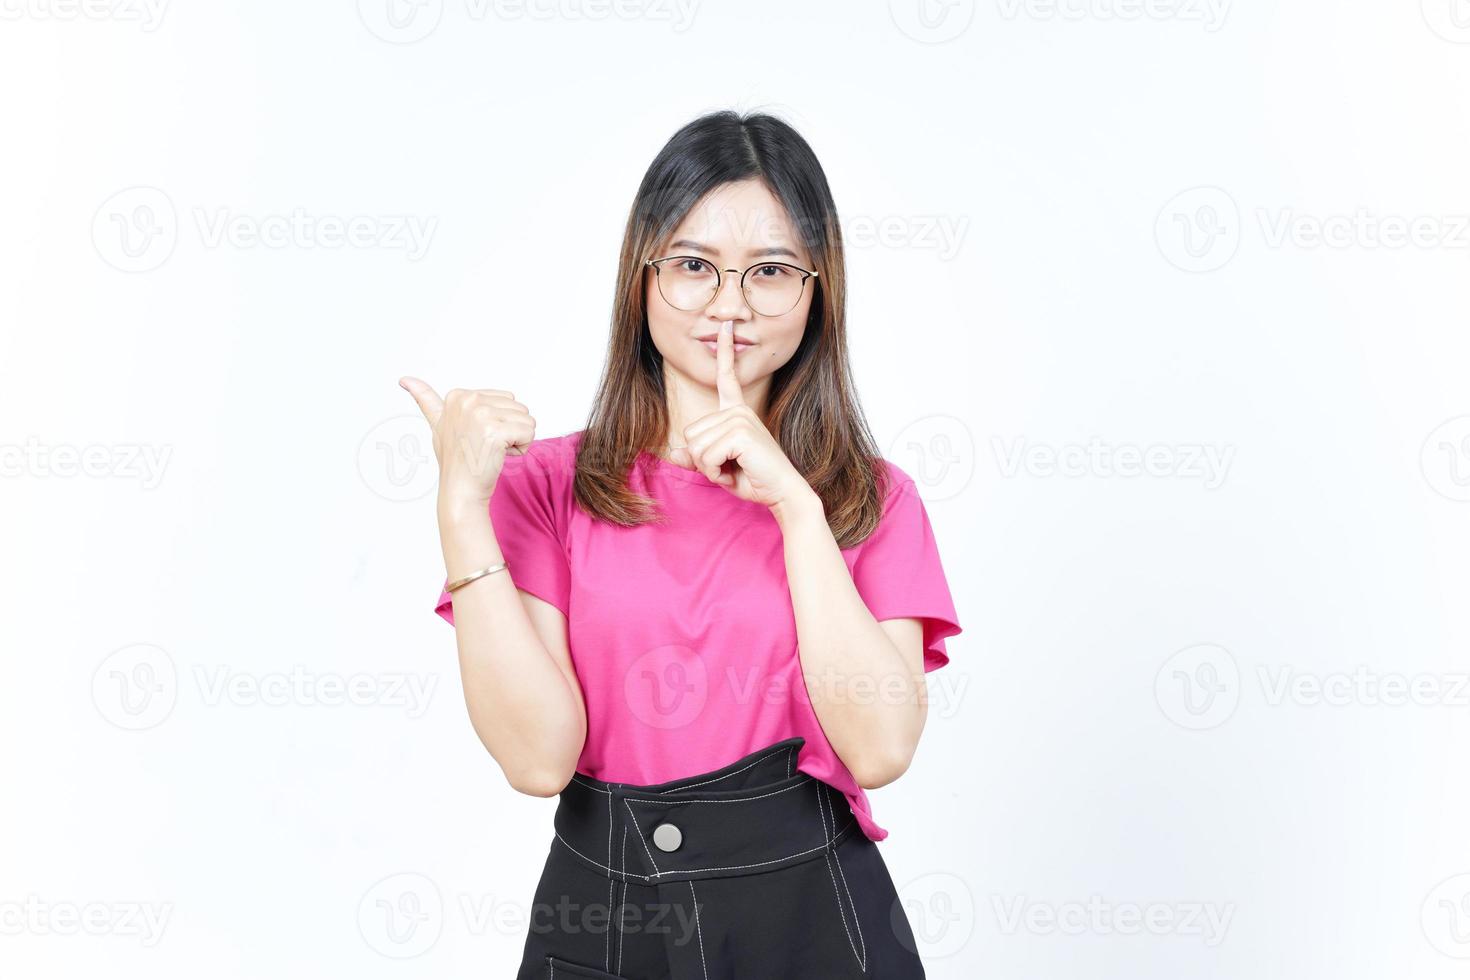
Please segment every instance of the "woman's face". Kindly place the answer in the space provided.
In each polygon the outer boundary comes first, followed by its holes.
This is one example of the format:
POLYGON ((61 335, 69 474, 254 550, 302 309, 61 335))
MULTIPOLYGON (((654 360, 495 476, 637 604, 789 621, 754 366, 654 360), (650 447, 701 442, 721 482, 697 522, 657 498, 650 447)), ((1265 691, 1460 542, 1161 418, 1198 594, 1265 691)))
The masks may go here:
MULTIPOLYGON (((700 309, 678 310, 663 298, 654 268, 645 267, 645 299, 651 338, 663 357, 667 382, 669 372, 715 390, 716 336, 722 322, 733 319, 736 375, 751 405, 763 405, 770 376, 796 353, 805 329, 817 280, 807 278, 799 299, 789 311, 772 316, 753 310, 739 283, 741 273, 764 260, 813 269, 811 257, 781 204, 761 181, 752 179, 724 184, 714 189, 688 213, 653 258, 694 255, 720 271, 719 292, 700 309)), ((771 283, 778 268, 755 268, 746 281, 753 292, 779 289, 771 283)), ((670 291, 674 275, 701 275, 699 264, 663 263, 666 290, 670 291)))

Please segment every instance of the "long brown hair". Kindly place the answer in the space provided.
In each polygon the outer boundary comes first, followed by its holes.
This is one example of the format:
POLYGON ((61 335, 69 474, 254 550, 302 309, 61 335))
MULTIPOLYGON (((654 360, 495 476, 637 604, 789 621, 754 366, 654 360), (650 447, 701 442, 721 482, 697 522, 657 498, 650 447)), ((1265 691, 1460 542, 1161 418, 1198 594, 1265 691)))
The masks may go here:
POLYGON ((578 506, 593 516, 630 527, 654 519, 651 500, 629 489, 627 474, 640 455, 670 442, 662 357, 651 340, 645 304, 645 260, 709 191, 728 182, 758 178, 783 205, 810 253, 817 273, 810 315, 797 351, 772 377, 763 421, 793 464, 822 499, 828 523, 840 547, 847 548, 865 539, 878 524, 887 490, 887 472, 862 412, 852 383, 846 342, 844 253, 836 209, 825 175, 809 144, 787 123, 770 115, 723 110, 701 116, 677 130, 648 167, 629 212, 621 251, 607 358, 595 401, 578 447, 574 485, 578 506))

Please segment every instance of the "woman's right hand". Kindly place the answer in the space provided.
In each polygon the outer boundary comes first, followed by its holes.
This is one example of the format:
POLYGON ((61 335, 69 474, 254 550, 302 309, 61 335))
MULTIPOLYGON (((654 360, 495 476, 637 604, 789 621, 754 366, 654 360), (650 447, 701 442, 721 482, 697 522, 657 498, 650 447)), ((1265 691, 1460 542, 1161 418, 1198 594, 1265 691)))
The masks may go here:
POLYGON ((508 391, 496 389, 451 389, 443 399, 428 384, 417 378, 406 375, 398 383, 412 396, 431 427, 433 448, 440 468, 439 487, 440 502, 456 506, 486 507, 491 497, 507 455, 521 455, 535 437, 535 421, 524 406, 508 391))

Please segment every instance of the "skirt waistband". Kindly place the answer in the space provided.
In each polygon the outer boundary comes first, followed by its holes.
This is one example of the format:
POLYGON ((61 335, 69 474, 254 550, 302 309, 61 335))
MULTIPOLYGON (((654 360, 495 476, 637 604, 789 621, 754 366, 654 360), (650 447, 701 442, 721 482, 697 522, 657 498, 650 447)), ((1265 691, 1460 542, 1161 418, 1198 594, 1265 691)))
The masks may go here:
POLYGON ((763 747, 719 769, 653 785, 610 783, 577 772, 560 794, 554 821, 557 846, 565 847, 584 864, 613 880, 653 885, 667 882, 766 873, 821 857, 857 828, 843 792, 795 767, 804 738, 794 736, 763 747))

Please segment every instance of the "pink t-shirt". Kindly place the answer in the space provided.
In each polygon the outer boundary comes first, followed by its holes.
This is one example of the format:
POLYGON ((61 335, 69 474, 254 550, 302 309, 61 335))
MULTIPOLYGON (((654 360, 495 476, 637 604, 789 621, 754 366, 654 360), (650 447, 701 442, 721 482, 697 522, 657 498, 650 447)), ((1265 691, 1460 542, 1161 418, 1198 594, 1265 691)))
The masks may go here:
MULTIPOLYGON (((654 784, 712 770, 776 741, 798 735, 806 737, 796 767, 842 790, 866 836, 877 841, 888 836, 873 820, 867 796, 831 747, 809 701, 800 663, 780 529, 768 507, 742 500, 703 475, 645 453, 630 471, 630 489, 654 499, 668 521, 627 528, 592 518, 577 507, 572 488, 579 432, 534 441, 523 455, 507 457, 489 506, 492 523, 514 584, 556 606, 567 616, 571 657, 585 697, 588 731, 577 771, 612 783, 654 784), (641 462, 653 463, 647 480, 641 462)), ((923 621, 925 671, 947 664, 945 638, 961 632, 928 516, 911 477, 885 459, 892 478, 881 522, 869 538, 843 553, 857 590, 876 620, 915 616, 923 621)), ((442 589, 435 611, 453 625, 450 595, 442 589)), ((871 687, 854 695, 881 696, 871 687)))

